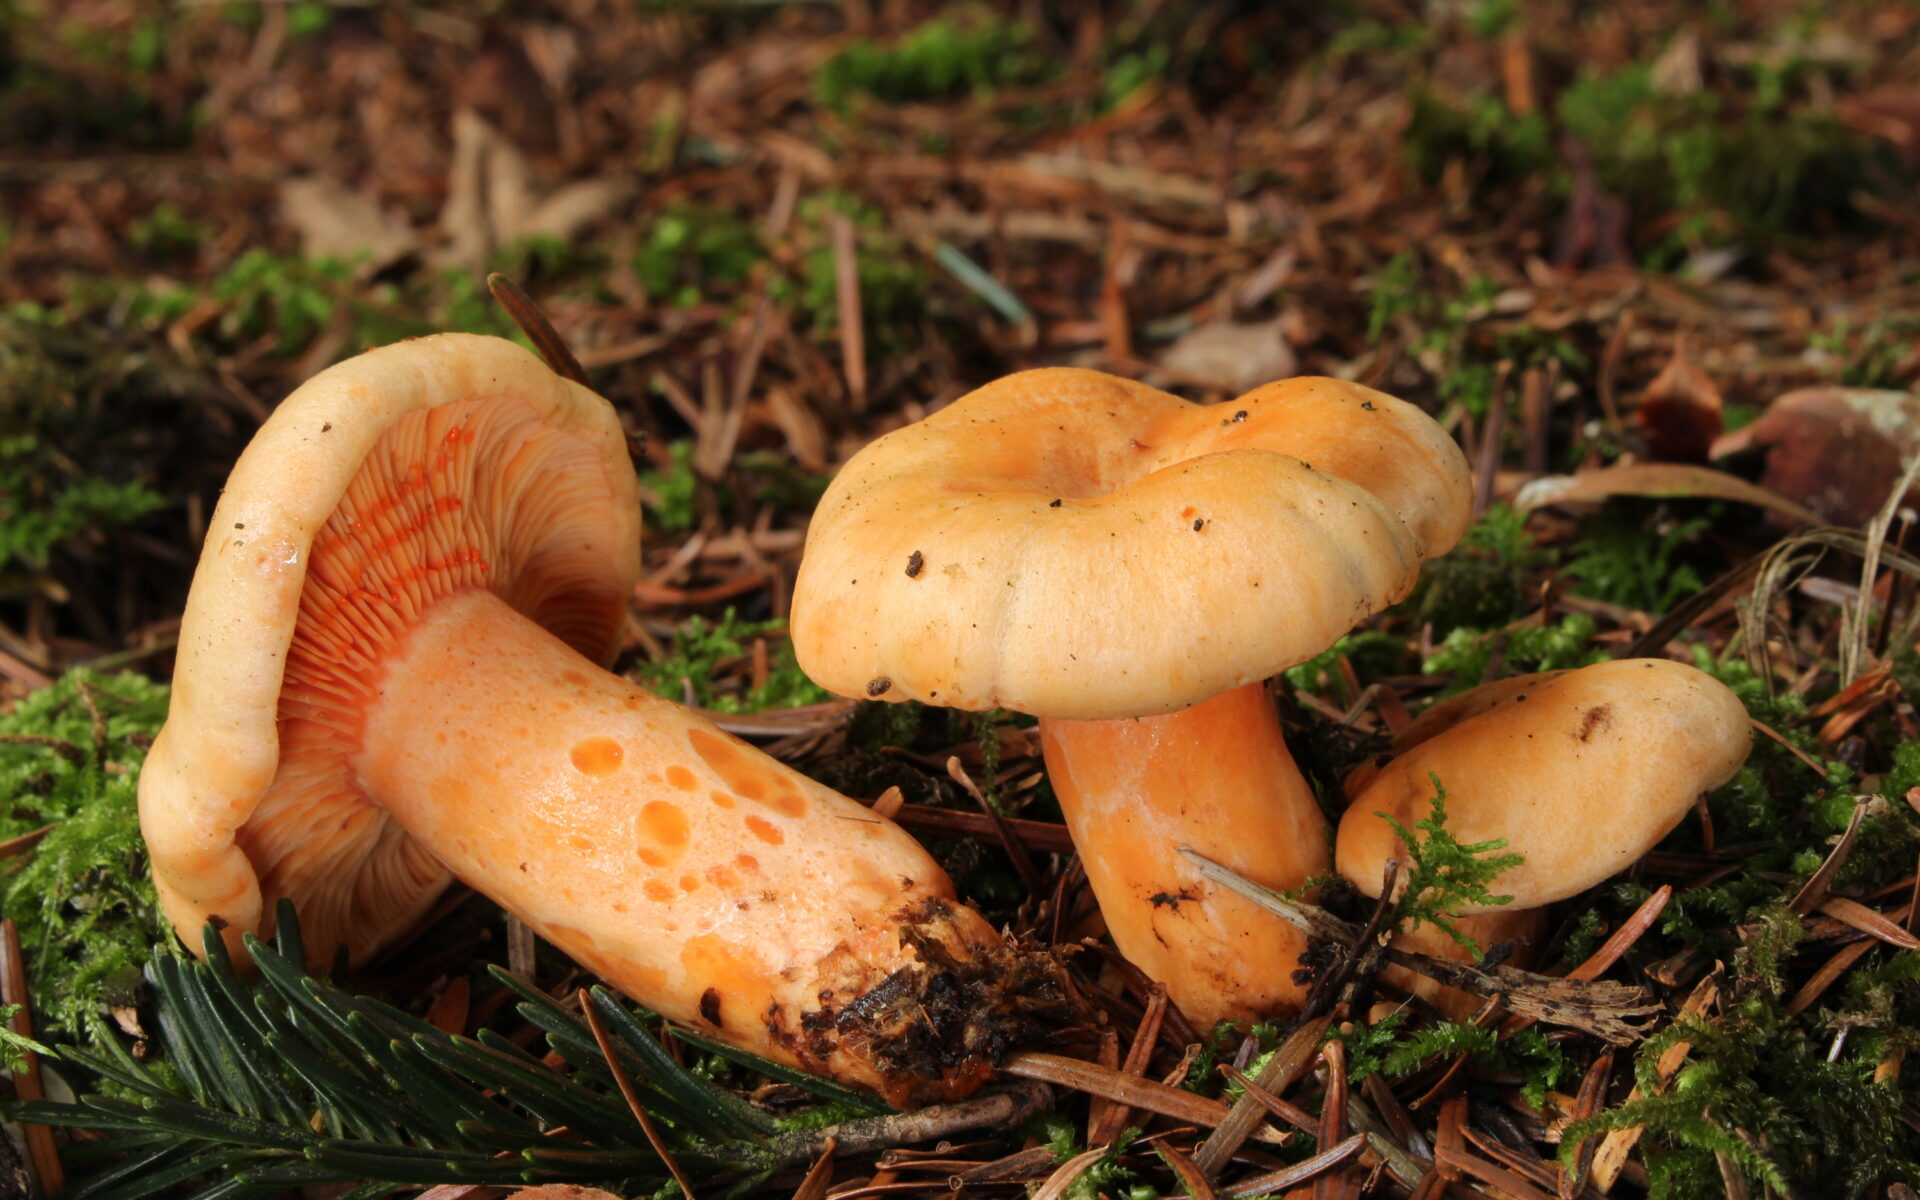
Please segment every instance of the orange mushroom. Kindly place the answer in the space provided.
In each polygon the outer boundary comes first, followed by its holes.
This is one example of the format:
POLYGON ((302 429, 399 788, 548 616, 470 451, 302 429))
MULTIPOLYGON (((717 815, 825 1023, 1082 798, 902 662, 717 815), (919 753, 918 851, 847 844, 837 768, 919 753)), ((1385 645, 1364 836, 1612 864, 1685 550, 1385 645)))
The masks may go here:
POLYGON ((1304 990, 1292 980, 1303 939, 1274 931, 1247 900, 1212 885, 1177 850, 1184 844, 1269 887, 1292 888, 1327 866, 1326 821, 1287 751, 1262 680, 1323 650, 1358 621, 1408 593, 1422 560, 1450 548, 1468 525, 1467 464, 1456 445, 1419 409, 1373 390, 1333 379, 1296 379, 1262 387, 1230 403, 1200 407, 1150 387, 1092 371, 1048 368, 1009 376, 863 448, 834 479, 813 520, 793 601, 792 632, 800 666, 838 693, 983 710, 1002 706, 1038 716, 1049 775, 1115 944, 1197 1021, 1246 1020, 1298 1005, 1304 990))
POLYGON ((968 1090, 1021 1021, 1002 1004, 1022 983, 1050 987, 1046 966, 1009 953, 918 844, 891 823, 599 666, 612 653, 638 566, 638 490, 611 406, 501 339, 446 334, 380 349, 321 373, 281 404, 242 456, 219 503, 183 620, 172 711, 140 779, 140 815, 164 909, 191 946, 205 921, 221 923, 229 940, 263 930, 278 898, 295 902, 316 965, 342 947, 361 960, 411 927, 454 877, 494 899, 560 948, 645 1005, 762 1055, 868 1086, 902 1102, 968 1090))
MULTIPOLYGON (((1455 922, 1482 946, 1517 938, 1537 941, 1547 904, 1580 893, 1629 867, 1671 831, 1705 793, 1726 783, 1745 761, 1752 740, 1747 711, 1730 689, 1695 667, 1662 659, 1633 659, 1515 677, 1483 685, 1434 704, 1395 738, 1393 759, 1356 770, 1345 783, 1351 800, 1339 826, 1334 859, 1339 872, 1366 895, 1379 896, 1387 857, 1405 853, 1386 816, 1408 828, 1427 817, 1436 778, 1447 791, 1448 832, 1462 843, 1501 840, 1524 861, 1500 875, 1493 890, 1512 896, 1510 907, 1464 905, 1455 922)), ((1388 977, 1458 1018, 1472 1011, 1479 999, 1403 972, 1388 977)), ((1407 948, 1459 958, 1465 948, 1424 925, 1402 944, 1407 948)))

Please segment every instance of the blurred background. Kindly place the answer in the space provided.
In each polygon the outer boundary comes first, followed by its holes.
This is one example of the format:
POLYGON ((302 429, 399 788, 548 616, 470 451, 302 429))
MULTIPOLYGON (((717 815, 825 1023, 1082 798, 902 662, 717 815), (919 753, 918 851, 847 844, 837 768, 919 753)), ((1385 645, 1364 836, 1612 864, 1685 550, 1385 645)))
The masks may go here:
MULTIPOLYGON (((318 368, 365 347, 436 330, 514 331, 482 283, 489 269, 516 278, 545 308, 644 448, 651 545, 634 638, 653 657, 687 611, 779 618, 806 511, 836 463, 861 442, 1016 367, 1068 363, 1116 371, 1211 400, 1289 373, 1338 373, 1415 400, 1441 416, 1486 467, 1485 503, 1534 476, 1644 457, 1705 461, 1710 443, 1796 387, 1909 388, 1919 373, 1920 8, 1899 4, 1347 0, 1343 3, 723 3, 617 2, 426 4, 6 0, 0 42, 0 674, 15 694, 78 662, 161 666, 210 504, 237 450, 279 398, 318 368)), ((1656 612, 1671 595, 1616 597, 1656 612)))

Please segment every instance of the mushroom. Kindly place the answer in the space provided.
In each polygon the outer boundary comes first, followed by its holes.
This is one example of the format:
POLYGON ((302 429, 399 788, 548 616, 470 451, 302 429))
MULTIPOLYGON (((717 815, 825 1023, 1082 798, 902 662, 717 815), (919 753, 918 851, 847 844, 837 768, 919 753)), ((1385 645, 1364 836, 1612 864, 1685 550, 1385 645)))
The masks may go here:
POLYGON ((1303 939, 1274 932, 1249 902, 1208 882, 1177 851, 1185 844, 1270 887, 1294 888, 1327 866, 1326 820, 1285 747, 1263 680, 1325 649, 1354 624, 1409 592, 1422 560, 1450 548, 1468 525, 1468 473, 1460 449, 1419 409, 1368 388, 1332 379, 1295 379, 1263 387, 1227 404, 1199 406, 1144 385, 1087 370, 1042 369, 1009 376, 863 448, 834 479, 812 522, 791 610, 797 661, 819 683, 842 694, 980 710, 1005 707, 1037 716, 1050 778, 1115 944, 1197 1021, 1246 1020, 1297 1005, 1304 991, 1292 980, 1303 939))
MULTIPOLYGON (((1386 859, 1406 853, 1387 816, 1409 829, 1428 816, 1436 781, 1446 789, 1448 832, 1462 844, 1499 840, 1524 860, 1499 876, 1495 890, 1512 895, 1511 907, 1466 904, 1457 915, 1482 945, 1521 936, 1548 904, 1583 892, 1632 865, 1672 830, 1702 795, 1726 783, 1746 759, 1752 738, 1748 712, 1730 689, 1695 667, 1663 659, 1629 659, 1505 679, 1472 689, 1434 704, 1396 737, 1391 760, 1363 767, 1348 777, 1349 804, 1338 828, 1334 858, 1340 874, 1370 898, 1380 896, 1386 859)), ((1432 984, 1443 1010, 1457 1016, 1473 999, 1432 984)), ((1445 934, 1421 928, 1407 948, 1432 953, 1445 934)))
POLYGON ((607 670, 639 564, 637 484, 612 406, 502 339, 442 334, 376 350, 320 373, 279 406, 242 456, 216 509, 181 627, 172 710, 139 780, 140 817, 164 911, 191 945, 210 920, 238 950, 242 933, 265 932, 278 899, 293 901, 315 966, 344 951, 359 962, 410 929, 455 877, 495 900, 565 952, 650 1008, 757 1053, 913 1101, 970 1089, 1010 1028, 998 1001, 1046 968, 1010 954, 919 845, 893 824, 607 670))

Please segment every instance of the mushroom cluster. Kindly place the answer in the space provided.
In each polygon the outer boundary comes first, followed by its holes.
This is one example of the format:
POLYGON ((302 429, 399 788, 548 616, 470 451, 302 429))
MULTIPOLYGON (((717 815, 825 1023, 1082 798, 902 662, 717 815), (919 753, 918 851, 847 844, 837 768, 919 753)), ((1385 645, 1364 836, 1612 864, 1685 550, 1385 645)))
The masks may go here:
POLYGON ((569 955, 655 1011, 765 1056, 873 1088, 902 1103, 973 1088, 1026 1015, 1009 997, 1054 985, 1047 962, 1008 950, 912 837, 870 811, 601 667, 613 654, 639 564, 638 486, 612 406, 503 339, 444 334, 376 350, 320 373, 281 404, 243 454, 216 509, 181 627, 172 710, 139 780, 140 815, 162 905, 190 946, 209 921, 240 951, 242 934, 265 933, 279 899, 296 905, 314 964, 366 958, 414 926, 454 878, 491 897, 569 955))
POLYGON ((1298 1006, 1300 936, 1264 922, 1250 902, 1213 884, 1177 851, 1184 844, 1271 888, 1292 888, 1327 870, 1328 829, 1312 792, 1288 753, 1264 680, 1322 651, 1361 620, 1407 595, 1423 560, 1448 550, 1468 526, 1468 468, 1457 445, 1420 409, 1374 390, 1334 379, 1303 378, 1267 385, 1226 404, 1198 405, 1135 382, 1087 370, 1041 369, 1008 376, 862 448, 837 475, 815 514, 792 601, 792 632, 799 665, 820 684, 842 694, 980 710, 1004 707, 1037 716, 1049 777, 1108 928, 1118 947, 1196 1021, 1247 1020, 1298 1006))
MULTIPOLYGON (((1436 775, 1452 794, 1452 832, 1464 842, 1506 838, 1526 864, 1502 879, 1519 907, 1457 916, 1486 941, 1538 940, 1546 904, 1586 889, 1637 859, 1746 757, 1746 713, 1726 687, 1681 663, 1641 660, 1497 683, 1437 705, 1397 739, 1397 757, 1348 781, 1352 802, 1334 839, 1284 742, 1263 680, 1322 651, 1360 620, 1407 595, 1424 560, 1451 549, 1469 523, 1470 481, 1462 452, 1417 408, 1357 384, 1310 377, 1270 384, 1224 404, 1196 405, 1135 382, 1087 370, 1043 369, 1002 378, 861 449, 834 479, 812 522, 791 611, 797 660, 818 683, 845 695, 981 710, 1003 707, 1036 716, 1049 778, 1114 944, 1197 1022, 1245 1021, 1297 1009, 1305 988, 1296 978, 1305 937, 1202 876, 1182 846, 1272 889, 1295 889, 1333 865, 1366 894, 1378 896, 1386 857, 1400 848, 1385 813, 1409 827, 1424 817, 1436 775)), ((1430 928, 1408 936, 1424 950, 1453 947, 1430 928)))

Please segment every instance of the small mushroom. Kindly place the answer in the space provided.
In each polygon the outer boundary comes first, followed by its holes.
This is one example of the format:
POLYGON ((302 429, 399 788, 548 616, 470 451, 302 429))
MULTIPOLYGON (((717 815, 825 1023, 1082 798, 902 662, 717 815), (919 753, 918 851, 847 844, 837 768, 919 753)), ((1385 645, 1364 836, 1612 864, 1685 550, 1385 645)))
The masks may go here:
POLYGON ((1467 527, 1469 495, 1466 461, 1449 437, 1417 408, 1370 389, 1333 379, 1296 379, 1263 387, 1227 404, 1204 406, 1095 371, 1048 368, 1009 376, 863 448, 835 478, 814 517, 793 600, 792 632, 800 666, 839 694, 868 695, 867 680, 889 680, 884 697, 979 711, 1002 706, 1037 716, 1050 777, 1115 943, 1196 1021, 1247 1020, 1296 1006, 1304 992, 1292 979, 1304 940, 1276 929, 1247 901, 1208 882, 1177 851, 1185 844, 1270 887, 1293 888, 1326 868, 1325 821, 1284 743, 1262 680, 1323 650, 1358 621, 1407 594, 1424 559, 1447 550, 1467 527))
POLYGON ((265 932, 278 899, 295 903, 316 966, 342 949, 360 961, 412 927, 454 877, 493 898, 558 947, 648 1007, 765 1056, 873 1087, 900 1101, 963 1092, 980 1081, 1007 1023, 986 1011, 1023 970, 980 916, 959 904, 940 867, 901 829, 724 733, 701 718, 606 671, 640 562, 637 484, 613 408, 502 339, 443 334, 376 350, 317 375, 275 410, 237 464, 216 511, 182 624, 172 710, 139 780, 141 821, 164 910, 191 946, 213 920, 238 950, 241 933, 265 932))
POLYGON ((1369 897, 1379 895, 1385 858, 1405 852, 1382 812, 1409 827, 1428 816, 1436 777, 1447 790, 1448 832, 1463 844, 1501 839, 1525 861, 1501 875, 1498 886, 1526 908, 1576 895, 1630 866, 1672 830, 1702 796, 1730 779, 1748 755, 1752 735, 1746 710, 1730 689, 1697 668, 1663 659, 1632 659, 1499 681, 1452 697, 1422 716, 1396 740, 1397 755, 1356 790, 1337 831, 1335 861, 1339 872, 1369 897))
MULTIPOLYGON (((1436 780, 1446 789, 1447 831, 1462 844, 1499 840, 1524 860, 1500 875, 1492 890, 1513 896, 1510 907, 1466 905, 1457 916, 1483 945, 1523 935, 1528 912, 1579 893, 1628 868, 1670 832, 1704 794, 1729 781, 1750 752, 1751 728, 1746 710, 1730 689, 1695 667, 1662 659, 1631 659, 1510 678, 1477 687, 1433 705, 1395 739, 1393 759, 1355 772, 1347 781, 1351 799, 1336 834, 1335 861, 1339 873, 1367 896, 1378 897, 1388 856, 1405 858, 1405 849, 1385 816, 1408 828, 1429 816, 1436 780), (1475 928, 1471 923, 1497 917, 1513 925, 1475 928)), ((1471 997, 1432 985, 1443 1012, 1471 1011, 1471 997)), ((1422 928, 1414 948, 1434 954, 1446 935, 1422 928)))

